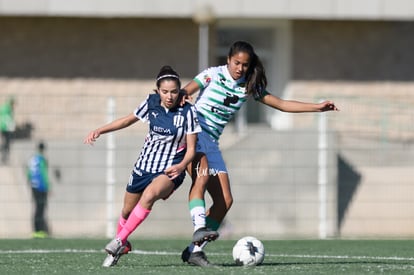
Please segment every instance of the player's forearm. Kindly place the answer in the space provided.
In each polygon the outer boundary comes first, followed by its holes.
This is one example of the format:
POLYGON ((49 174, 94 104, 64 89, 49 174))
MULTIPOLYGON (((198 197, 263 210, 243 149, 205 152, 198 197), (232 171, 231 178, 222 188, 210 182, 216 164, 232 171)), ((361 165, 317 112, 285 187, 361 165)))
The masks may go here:
POLYGON ((187 166, 191 163, 194 158, 196 154, 195 146, 187 146, 186 152, 182 161, 179 163, 180 167, 183 167, 184 169, 185 170, 187 166))
POLYGON ((316 112, 320 111, 318 104, 302 102, 293 100, 284 100, 270 94, 266 96, 262 99, 262 103, 263 103, 271 107, 279 110, 285 112, 297 113, 304 112, 316 112))
POLYGON ((285 100, 281 105, 281 111, 294 113, 307 112, 318 112, 320 111, 317 104, 311 103, 302 102, 298 101, 290 100, 285 100))
POLYGON ((187 84, 182 90, 183 91, 184 91, 187 96, 191 96, 199 90, 200 88, 197 82, 193 80, 187 84))
POLYGON ((129 126, 137 120, 135 117, 128 116, 126 117, 120 118, 115 120, 110 123, 105 125, 100 128, 97 129, 97 132, 98 130, 100 134, 104 134, 110 132, 118 130, 125 128, 129 126))
POLYGON ((187 138, 187 145, 186 152, 183 159, 180 163, 180 166, 182 163, 183 167, 187 167, 187 165, 191 163, 194 158, 196 154, 196 149, 195 151, 196 146, 197 134, 188 134, 186 138, 187 138))

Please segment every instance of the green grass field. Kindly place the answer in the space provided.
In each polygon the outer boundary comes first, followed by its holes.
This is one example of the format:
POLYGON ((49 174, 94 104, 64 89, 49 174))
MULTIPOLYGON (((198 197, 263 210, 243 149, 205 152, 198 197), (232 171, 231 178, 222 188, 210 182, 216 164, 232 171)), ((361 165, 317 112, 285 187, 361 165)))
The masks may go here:
POLYGON ((103 249, 108 240, 82 239, 50 239, 8 240, 0 240, 0 274, 14 275, 37 274, 179 274, 326 274, 414 274, 414 240, 291 240, 263 241, 266 251, 266 255, 263 265, 249 268, 236 266, 233 261, 231 253, 235 241, 219 240, 208 245, 206 250, 209 260, 218 266, 211 268, 201 268, 182 263, 180 255, 187 242, 183 240, 148 240, 132 239, 133 252, 122 257, 117 266, 109 268, 100 267, 105 256, 103 249))

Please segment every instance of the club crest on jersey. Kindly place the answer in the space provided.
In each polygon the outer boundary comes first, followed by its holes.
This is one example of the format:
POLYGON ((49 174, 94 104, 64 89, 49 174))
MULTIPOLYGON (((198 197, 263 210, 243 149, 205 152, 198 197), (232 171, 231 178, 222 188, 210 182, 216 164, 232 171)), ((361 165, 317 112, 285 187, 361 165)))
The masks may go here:
POLYGON ((173 123, 176 128, 179 128, 183 126, 184 120, 184 116, 180 113, 176 115, 173 118, 173 123))
POLYGON ((211 82, 211 78, 207 73, 205 76, 204 74, 204 79, 205 83, 207 83, 211 82))

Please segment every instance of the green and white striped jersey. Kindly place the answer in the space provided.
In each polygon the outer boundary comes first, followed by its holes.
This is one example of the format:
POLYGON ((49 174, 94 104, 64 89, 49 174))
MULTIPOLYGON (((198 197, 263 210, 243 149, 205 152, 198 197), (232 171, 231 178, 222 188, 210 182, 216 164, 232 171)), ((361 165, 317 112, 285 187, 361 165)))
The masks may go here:
POLYGON ((218 140, 223 131, 225 126, 246 101, 249 95, 245 91, 245 78, 243 77, 235 81, 231 76, 227 68, 227 64, 222 66, 212 67, 205 70, 195 77, 193 81, 197 82, 200 88, 200 92, 195 104, 198 114, 199 114, 200 124, 203 130, 216 140, 218 140))

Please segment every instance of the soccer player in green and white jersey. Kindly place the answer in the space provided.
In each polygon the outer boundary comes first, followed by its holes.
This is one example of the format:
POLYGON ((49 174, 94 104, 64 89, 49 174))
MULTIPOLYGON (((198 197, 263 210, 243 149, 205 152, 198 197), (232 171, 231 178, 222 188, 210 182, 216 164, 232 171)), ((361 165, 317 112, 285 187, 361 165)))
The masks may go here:
POLYGON ((219 236, 217 230, 231 206, 233 201, 227 169, 219 147, 219 139, 225 126, 246 101, 250 97, 261 103, 284 112, 320 112, 338 110, 333 101, 325 101, 321 103, 308 103, 290 100, 284 100, 266 92, 267 80, 263 66, 260 60, 249 43, 242 41, 237 41, 231 46, 227 58, 227 64, 207 69, 200 73, 189 83, 183 88, 189 97, 196 92, 200 92, 195 104, 202 131, 198 136, 196 157, 187 169, 192 178, 192 184, 189 195, 189 206, 194 228, 193 241, 182 253, 182 261, 201 266, 211 266, 202 248, 210 241, 214 240, 219 236), (206 211, 204 196, 206 189, 210 194, 213 201, 212 206, 206 211))

